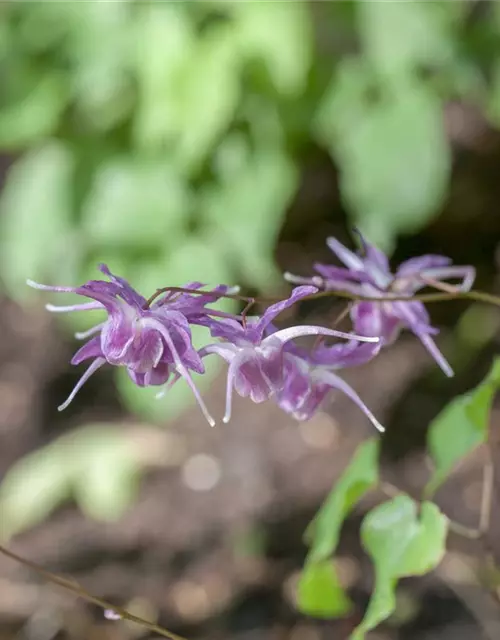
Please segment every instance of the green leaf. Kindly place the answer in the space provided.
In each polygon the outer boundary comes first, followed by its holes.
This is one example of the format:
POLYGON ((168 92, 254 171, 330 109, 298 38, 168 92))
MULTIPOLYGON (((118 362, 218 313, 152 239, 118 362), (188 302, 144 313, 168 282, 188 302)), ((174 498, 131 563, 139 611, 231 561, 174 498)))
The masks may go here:
POLYGON ((187 186, 182 178, 165 163, 135 159, 124 158, 115 160, 101 166, 84 206, 83 215, 84 229, 93 245, 100 248, 106 247, 132 249, 171 246, 175 246, 184 230, 190 209, 190 200, 187 186))
POLYGON ((37 142, 51 134, 56 128, 67 102, 68 91, 63 78, 60 74, 52 72, 46 75, 40 79, 38 83, 24 99, 9 106, 3 107, 0 111, 0 147, 5 151, 17 150, 37 142))
POLYGON ((378 71, 387 75, 410 72, 416 67, 422 65, 437 65, 446 63, 452 59, 455 46, 452 27, 455 17, 453 10, 449 11, 444 5, 449 3, 430 3, 408 0, 404 2, 361 2, 356 5, 360 36, 363 49, 368 58, 378 71))
POLYGON ((325 502, 306 532, 306 538, 311 548, 308 560, 318 562, 328 559, 336 550, 343 521, 349 513, 364 495, 378 483, 378 467, 379 439, 371 438, 359 446, 349 465, 335 484, 325 502))
POLYGON ((395 608, 395 589, 399 578, 428 573, 439 564, 445 552, 448 521, 435 504, 428 502, 422 503, 419 518, 417 514, 417 503, 407 496, 399 496, 375 508, 365 517, 361 529, 361 536, 364 547, 373 560, 375 567, 375 587, 363 620, 352 635, 352 640, 362 640, 367 632, 391 615, 395 608))
POLYGON ((447 192, 451 163, 451 154, 443 126, 442 106, 439 100, 425 85, 406 79, 391 93, 383 93, 376 102, 370 101, 365 93, 367 82, 365 75, 360 73, 356 82, 344 83, 338 88, 348 93, 340 96, 333 86, 327 96, 318 117, 317 129, 321 137, 340 164, 342 196, 353 215, 358 226, 375 242, 382 244, 389 242, 400 232, 416 232, 437 213, 447 192))
POLYGON ((350 612, 352 606, 349 599, 342 589, 331 558, 337 548, 342 524, 348 514, 365 494, 378 483, 378 463, 379 441, 373 438, 360 445, 347 468, 334 486, 328 497, 306 532, 305 537, 311 548, 308 554, 303 572, 300 579, 298 594, 298 607, 304 614, 320 617, 339 617, 350 612))
POLYGON ((209 29, 204 37, 200 39, 184 71, 181 85, 178 89, 176 99, 178 113, 177 136, 175 158, 178 165, 186 170, 193 171, 198 169, 231 121, 233 117, 240 98, 240 60, 237 37, 234 26, 225 24, 209 29))
POLYGON ((332 561, 328 560, 317 563, 306 564, 299 581, 297 598, 299 609, 303 614, 319 618, 338 618, 349 614, 352 610, 353 604, 346 595, 339 582, 332 561))
POLYGON ((273 259, 274 249, 286 209, 297 187, 297 172, 289 157, 279 148, 261 148, 252 156, 247 152, 245 161, 240 152, 239 165, 230 175, 223 175, 221 184, 211 186, 202 194, 200 207, 203 215, 209 226, 209 232, 225 259, 233 264, 245 282, 261 289, 267 289, 280 281, 273 259))
POLYGON ((80 428, 59 438, 33 453, 24 457, 9 470, 0 486, 0 507, 1 537, 8 538, 30 528, 44 520, 58 507, 72 497, 89 516, 101 520, 114 520, 120 517, 136 495, 141 464, 139 457, 120 428, 107 424, 92 424, 80 428))
POLYGON ((496 359, 491 370, 483 381, 473 390, 455 399, 447 405, 441 413, 434 419, 429 428, 427 441, 428 449, 435 466, 434 472, 425 490, 426 496, 431 496, 447 477, 459 461, 488 439, 489 418, 493 397, 500 387, 500 359, 496 359))
POLYGON ((21 458, 12 468, 8 470, 0 486, 0 535, 1 539, 7 539, 42 522, 48 515, 70 497, 71 493, 72 463, 71 459, 61 457, 60 448, 50 445, 40 450, 21 458))
POLYGON ((292 3, 269 2, 271 3, 259 2, 235 3, 232 8, 237 17, 239 44, 245 57, 264 60, 276 89, 286 96, 298 96, 304 91, 311 62, 312 50, 312 31, 309 8, 305 2, 296 1, 292 3))
POLYGON ((168 142, 172 142, 180 129, 180 120, 183 116, 178 106, 178 93, 196 44, 195 24, 188 16, 185 5, 178 3, 149 3, 141 7, 136 24, 135 62, 139 96, 138 108, 135 114, 133 137, 139 146, 147 148, 163 148, 168 142))
POLYGON ((72 64, 72 89, 77 101, 77 107, 84 123, 88 123, 97 130, 105 130, 115 126, 125 118, 133 105, 133 91, 129 78, 129 74, 132 66, 130 51, 132 47, 133 15, 130 3, 122 0, 104 3, 85 2, 73 7, 72 33, 66 40, 67 52, 72 64))
POLYGON ((61 281, 61 267, 70 253, 75 252, 75 239, 71 224, 71 193, 73 173, 73 158, 68 149, 60 143, 52 142, 40 148, 31 151, 20 159, 9 172, 0 203, 0 235, 2 242, 0 256, 2 277, 10 295, 17 299, 23 300, 31 291, 26 285, 26 278, 42 281, 61 281))
POLYGON ((137 494, 140 468, 139 460, 122 431, 104 424, 88 425, 79 431, 73 441, 74 450, 78 452, 80 459, 73 483, 73 494, 79 506, 89 517, 103 521, 113 521, 119 519, 130 505, 137 494))

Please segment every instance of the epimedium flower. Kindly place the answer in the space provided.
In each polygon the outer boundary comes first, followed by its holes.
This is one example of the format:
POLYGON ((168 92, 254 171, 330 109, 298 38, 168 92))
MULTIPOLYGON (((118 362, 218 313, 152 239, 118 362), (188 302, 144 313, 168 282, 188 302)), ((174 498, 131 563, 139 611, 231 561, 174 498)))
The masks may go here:
POLYGON ((311 286, 300 286, 295 288, 289 298, 270 306, 261 317, 242 322, 230 319, 207 318, 206 323, 213 337, 218 338, 220 342, 203 347, 200 351, 200 356, 204 357, 211 354, 215 354, 222 358, 228 365, 226 392, 226 405, 223 422, 227 423, 231 418, 233 390, 243 397, 248 397, 256 403, 261 403, 282 390, 287 384, 288 371, 285 365, 285 346, 295 339, 304 336, 328 336, 374 343, 379 342, 377 337, 365 337, 313 325, 296 326, 268 332, 272 322, 281 312, 306 297, 318 292, 318 288, 311 286))
MULTIPOLYGON (((164 385, 175 375, 183 377, 191 389, 205 417, 212 426, 216 423, 209 413, 192 379, 190 372, 204 373, 203 361, 191 341, 190 322, 203 322, 203 314, 212 313, 224 318, 230 314, 205 309, 206 304, 214 302, 223 294, 233 290, 223 284, 211 291, 197 295, 167 292, 158 297, 151 305, 124 279, 112 274, 106 265, 100 265, 99 269, 110 281, 92 280, 78 287, 51 286, 28 281, 28 285, 34 288, 47 291, 73 293, 90 299, 90 302, 65 306, 46 305, 47 309, 54 312, 65 312, 100 309, 108 314, 104 321, 87 331, 75 335, 81 339, 91 338, 73 356, 71 363, 75 365, 91 359, 91 363, 59 410, 64 410, 91 375, 106 363, 117 366, 124 366, 133 382, 139 386, 164 385)), ((196 282, 185 285, 188 290, 199 291, 203 284, 196 282)))
MULTIPOLYGON (((346 267, 341 267, 316 263, 314 268, 318 275, 307 278, 285 273, 285 279, 295 284, 308 284, 331 290, 344 291, 360 297, 411 297, 423 287, 430 286, 441 288, 450 286, 442 283, 450 279, 460 279, 459 284, 453 286, 457 292, 470 291, 475 278, 475 269, 471 266, 454 266, 449 258, 432 254, 410 259, 402 263, 394 274, 390 270, 388 256, 360 236, 362 243, 363 252, 354 253, 332 237, 327 239, 327 245, 346 267)), ((440 331, 431 325, 429 316, 423 303, 414 300, 374 301, 359 300, 352 303, 350 314, 356 333, 366 336, 379 336, 384 346, 390 344, 396 339, 403 328, 407 328, 415 334, 447 376, 453 376, 453 370, 431 337, 440 331)))
POLYGON ((374 358, 378 353, 381 347, 381 343, 361 343, 355 339, 345 343, 341 343, 330 346, 320 345, 310 350, 300 349, 292 345, 285 346, 284 361, 285 383, 281 390, 275 395, 275 400, 279 407, 299 421, 305 421, 310 420, 320 407, 326 397, 332 390, 339 391, 349 397, 362 411, 380 432, 384 432, 384 428, 353 388, 334 372, 344 368, 362 365, 374 358))

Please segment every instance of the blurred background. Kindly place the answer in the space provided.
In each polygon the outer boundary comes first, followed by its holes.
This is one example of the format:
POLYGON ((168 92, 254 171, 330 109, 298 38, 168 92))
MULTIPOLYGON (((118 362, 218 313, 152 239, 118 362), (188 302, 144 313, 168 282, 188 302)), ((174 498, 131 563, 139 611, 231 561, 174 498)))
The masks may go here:
MULTIPOLYGON (((324 241, 330 234, 351 245, 350 229, 354 224, 397 261, 425 252, 441 253, 478 269, 477 288, 499 293, 500 183, 500 2, 438 2, 94 1, 84 2, 3 2, 0 6, 0 285, 0 523, 3 537, 21 553, 51 569, 74 576, 89 590, 190 638, 312 640, 347 637, 361 616, 372 586, 372 569, 360 547, 358 529, 363 514, 378 497, 365 501, 344 527, 338 561, 340 577, 356 603, 356 613, 344 620, 317 622, 299 615, 294 607, 295 585, 305 556, 302 533, 357 445, 373 431, 358 409, 344 398, 331 397, 323 413, 307 424, 298 424, 270 404, 256 406, 238 398, 231 423, 210 430, 181 383, 162 400, 132 385, 121 371, 100 370, 63 414, 56 412, 82 372, 68 364, 76 345, 71 334, 95 324, 93 313, 54 318, 42 306, 47 302, 65 303, 26 288, 25 278, 56 284, 78 284, 97 276, 96 265, 102 261, 148 296, 158 287, 196 280, 240 285, 248 294, 287 295, 281 272, 310 273, 313 260, 331 260, 324 241)), ((430 308, 434 324, 442 328, 438 342, 458 374, 446 380, 418 342, 407 335, 372 363, 345 376, 389 429, 383 442, 383 472, 388 480, 416 493, 428 478, 423 449, 427 424, 452 397, 480 381, 498 348, 500 321, 497 309, 458 301, 430 308)), ((402 581, 396 615, 371 637, 383 640, 490 638, 499 610, 466 567, 474 566, 478 546, 452 538, 450 561, 428 577, 402 581)), ((0 640, 133 640, 150 636, 135 625, 104 620, 103 612, 56 589, 7 559, 0 558, 0 640)), ((478 516, 481 458, 473 456, 438 494, 441 506, 452 517, 474 527, 478 516)), ((288 319, 327 323, 343 309, 342 303, 329 300, 295 309, 288 319)), ((214 415, 223 414, 224 375, 214 366, 199 382, 214 415)), ((499 522, 494 518, 490 535, 493 554, 500 559, 499 522)), ((500 418, 494 410, 492 427, 495 440, 500 418)))

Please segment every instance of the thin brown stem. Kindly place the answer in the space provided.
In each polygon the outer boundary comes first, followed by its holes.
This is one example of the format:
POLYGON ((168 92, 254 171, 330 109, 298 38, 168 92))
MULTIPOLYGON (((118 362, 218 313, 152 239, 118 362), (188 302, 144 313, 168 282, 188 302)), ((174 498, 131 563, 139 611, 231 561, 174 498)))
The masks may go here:
MULTIPOLYGON (((486 292, 472 290, 467 292, 461 291, 446 291, 435 293, 419 294, 412 296, 407 296, 387 293, 389 294, 378 296, 368 296, 353 294, 345 291, 325 290, 303 297, 301 301, 313 300, 328 297, 336 297, 356 301, 387 302, 403 301, 410 302, 418 301, 423 302, 442 302, 457 299, 471 300, 500 306, 500 297, 486 292)), ((271 303, 279 302, 282 298, 274 297, 263 297, 255 298, 244 296, 238 294, 218 293, 196 290, 180 287, 166 287, 157 290, 148 300, 146 305, 150 306, 154 300, 164 293, 168 292, 187 293, 193 295, 207 295, 207 292, 216 297, 236 300, 248 303, 252 301, 256 303, 271 303)))
POLYGON ((170 640, 186 640, 186 639, 158 625, 133 614, 119 606, 112 604, 101 598, 93 595, 89 593, 75 581, 50 572, 34 562, 24 558, 3 546, 0 544, 0 553, 14 561, 27 567, 39 575, 49 582, 69 591, 85 600, 102 608, 102 609, 111 611, 121 618, 137 624, 170 640))

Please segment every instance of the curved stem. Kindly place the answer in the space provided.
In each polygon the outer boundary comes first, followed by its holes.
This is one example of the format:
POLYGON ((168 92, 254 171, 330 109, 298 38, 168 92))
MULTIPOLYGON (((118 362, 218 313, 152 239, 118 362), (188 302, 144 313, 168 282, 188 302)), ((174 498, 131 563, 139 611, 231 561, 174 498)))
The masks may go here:
POLYGON ((0 545, 0 553, 14 561, 30 569, 51 583, 61 587, 66 590, 87 601, 100 607, 106 611, 111 611, 118 617, 135 623, 170 640, 186 640, 186 639, 156 624, 139 617, 116 605, 112 604, 101 598, 93 595, 89 593, 75 581, 53 573, 45 569, 34 562, 20 556, 2 545, 0 545))

